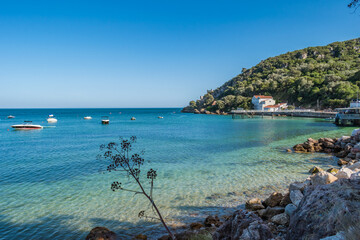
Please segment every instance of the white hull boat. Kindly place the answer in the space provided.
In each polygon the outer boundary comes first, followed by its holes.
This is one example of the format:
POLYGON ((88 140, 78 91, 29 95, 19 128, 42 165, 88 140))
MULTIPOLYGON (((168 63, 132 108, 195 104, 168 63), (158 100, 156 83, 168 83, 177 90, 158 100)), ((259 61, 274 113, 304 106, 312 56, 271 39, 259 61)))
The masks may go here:
POLYGON ((30 121, 26 121, 22 124, 12 125, 11 127, 15 129, 16 130, 32 130, 41 129, 44 127, 40 125, 31 124, 33 123, 30 121))
POLYGON ((58 120, 55 118, 51 117, 47 119, 47 122, 50 123, 56 123, 58 120))
POLYGON ((93 118, 91 116, 87 116, 83 118, 86 120, 91 120, 93 118))

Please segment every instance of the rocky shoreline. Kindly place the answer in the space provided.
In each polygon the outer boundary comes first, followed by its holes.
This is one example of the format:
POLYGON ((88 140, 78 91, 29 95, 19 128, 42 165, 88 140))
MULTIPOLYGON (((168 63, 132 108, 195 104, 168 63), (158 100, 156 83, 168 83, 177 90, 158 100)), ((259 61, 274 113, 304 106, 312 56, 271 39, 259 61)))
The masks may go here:
MULTIPOLYGON (((354 130, 352 136, 343 136, 339 138, 322 138, 315 140, 310 138, 304 143, 295 145, 292 149, 287 150, 293 154, 319 152, 331 154, 338 158, 339 168, 330 168, 325 171, 319 167, 315 166, 309 170, 310 176, 302 182, 295 182, 290 184, 286 193, 274 192, 265 199, 253 198, 246 201, 245 208, 235 211, 232 215, 219 217, 215 216, 209 216, 202 222, 190 223, 188 229, 175 234, 177 240, 194 240, 198 239, 229 240, 237 239, 242 240, 295 240, 299 239, 316 240, 323 240, 360 239, 360 226, 355 225, 360 219, 360 130, 354 130)), ((141 234, 133 239, 151 239, 141 234)), ((116 238, 111 231, 110 237, 102 238, 111 240, 116 238)), ((165 240, 171 239, 166 235, 158 239, 165 240)), ((87 240, 100 239, 87 236, 87 240)))
POLYGON ((228 115, 228 113, 223 111, 217 110, 214 112, 209 111, 204 108, 201 108, 200 110, 188 107, 186 107, 182 109, 181 112, 186 113, 202 114, 215 115, 228 115))

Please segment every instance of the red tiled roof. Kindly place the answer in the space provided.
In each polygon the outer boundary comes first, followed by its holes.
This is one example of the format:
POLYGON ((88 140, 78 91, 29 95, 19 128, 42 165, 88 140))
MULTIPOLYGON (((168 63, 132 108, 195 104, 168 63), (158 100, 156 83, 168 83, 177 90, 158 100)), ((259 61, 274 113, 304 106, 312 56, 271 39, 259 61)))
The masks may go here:
POLYGON ((254 95, 255 98, 268 98, 272 99, 273 97, 272 96, 258 95, 254 95))
POLYGON ((263 108, 275 108, 281 106, 279 105, 268 105, 263 108))

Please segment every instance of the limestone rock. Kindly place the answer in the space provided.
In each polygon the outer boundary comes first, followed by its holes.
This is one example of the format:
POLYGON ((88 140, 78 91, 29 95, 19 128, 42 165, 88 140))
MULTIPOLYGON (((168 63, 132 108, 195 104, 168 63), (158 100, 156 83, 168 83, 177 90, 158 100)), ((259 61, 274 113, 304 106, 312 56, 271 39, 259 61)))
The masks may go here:
POLYGON ((252 199, 251 199, 247 201, 246 201, 245 205, 246 209, 254 211, 258 210, 263 209, 265 208, 262 203, 260 199, 258 198, 254 198, 252 199))
POLYGON ((335 175, 338 179, 343 178, 347 178, 347 179, 351 177, 351 176, 354 172, 351 169, 347 168, 343 168, 335 175))
POLYGON ((335 168, 331 168, 327 170, 326 171, 334 175, 340 170, 335 168))
POLYGON ((274 216, 284 212, 285 210, 285 208, 283 207, 277 206, 275 207, 267 207, 266 209, 262 209, 258 211, 260 217, 266 220, 270 219, 274 216))
POLYGON ((283 198, 280 203, 280 206, 284 207, 289 204, 291 203, 290 194, 291 193, 286 193, 283 197, 283 198))
POLYGON ((213 235, 213 240, 232 240, 238 239, 245 240, 262 240, 269 239, 273 238, 271 231, 267 224, 266 224, 255 214, 251 212, 244 210, 239 210, 233 213, 231 218, 227 221, 219 228, 217 230, 213 235))
POLYGON ((309 173, 313 174, 324 171, 324 170, 319 167, 315 166, 313 167, 309 170, 309 173))
POLYGON ((285 208, 285 212, 290 218, 296 209, 297 207, 297 206, 293 204, 288 204, 285 208))
POLYGON ((263 205, 273 207, 278 206, 283 198, 283 195, 282 194, 278 192, 275 192, 273 193, 266 199, 265 200, 263 203, 263 205))
POLYGON ((276 215, 273 217, 272 217, 270 221, 276 224, 281 225, 287 225, 289 222, 289 217, 286 213, 283 213, 276 215))
POLYGON ((290 197, 291 201, 294 205, 298 206, 303 197, 303 195, 301 191, 299 190, 294 190, 290 192, 290 197))
POLYGON ((351 219, 352 223, 358 223, 360 220, 359 208, 360 210, 360 179, 339 179, 338 181, 325 185, 309 186, 307 191, 305 191, 304 198, 291 217, 286 239, 289 240, 303 240, 301 239, 313 240, 335 235, 339 226, 343 226, 344 215, 351 219))
POLYGON ((349 169, 354 171, 356 169, 360 169, 360 162, 357 162, 347 167, 349 169))
POLYGON ((343 159, 339 158, 337 163, 339 166, 346 165, 348 162, 343 159))
POLYGON ((85 239, 88 240, 117 240, 117 236, 115 233, 104 227, 94 227, 86 237, 85 239))
POLYGON ((322 185, 331 183, 337 180, 337 177, 336 177, 330 173, 326 172, 321 172, 316 174, 312 176, 311 177, 311 181, 312 185, 322 185))
POLYGON ((291 192, 293 190, 298 190, 303 191, 304 189, 307 185, 306 183, 302 182, 293 182, 295 183, 291 183, 289 187, 289 191, 291 192))

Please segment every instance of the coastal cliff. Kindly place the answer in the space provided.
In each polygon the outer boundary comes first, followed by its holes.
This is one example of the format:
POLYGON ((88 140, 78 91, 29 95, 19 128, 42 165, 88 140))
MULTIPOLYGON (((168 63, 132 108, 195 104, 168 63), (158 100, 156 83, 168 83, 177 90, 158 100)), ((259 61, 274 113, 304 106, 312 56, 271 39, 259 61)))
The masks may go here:
POLYGON ((355 98, 360 85, 360 39, 347 40, 349 41, 331 43, 326 46, 314 47, 310 47, 266 59, 250 69, 242 69, 242 73, 228 81, 218 88, 214 90, 208 90, 207 93, 198 100, 190 102, 188 106, 183 109, 183 112, 191 112, 196 113, 201 112, 228 112, 233 109, 239 108, 250 109, 252 96, 257 94, 272 95, 276 101, 280 101, 287 102, 291 105, 309 108, 335 108, 348 106, 350 100, 355 98))

